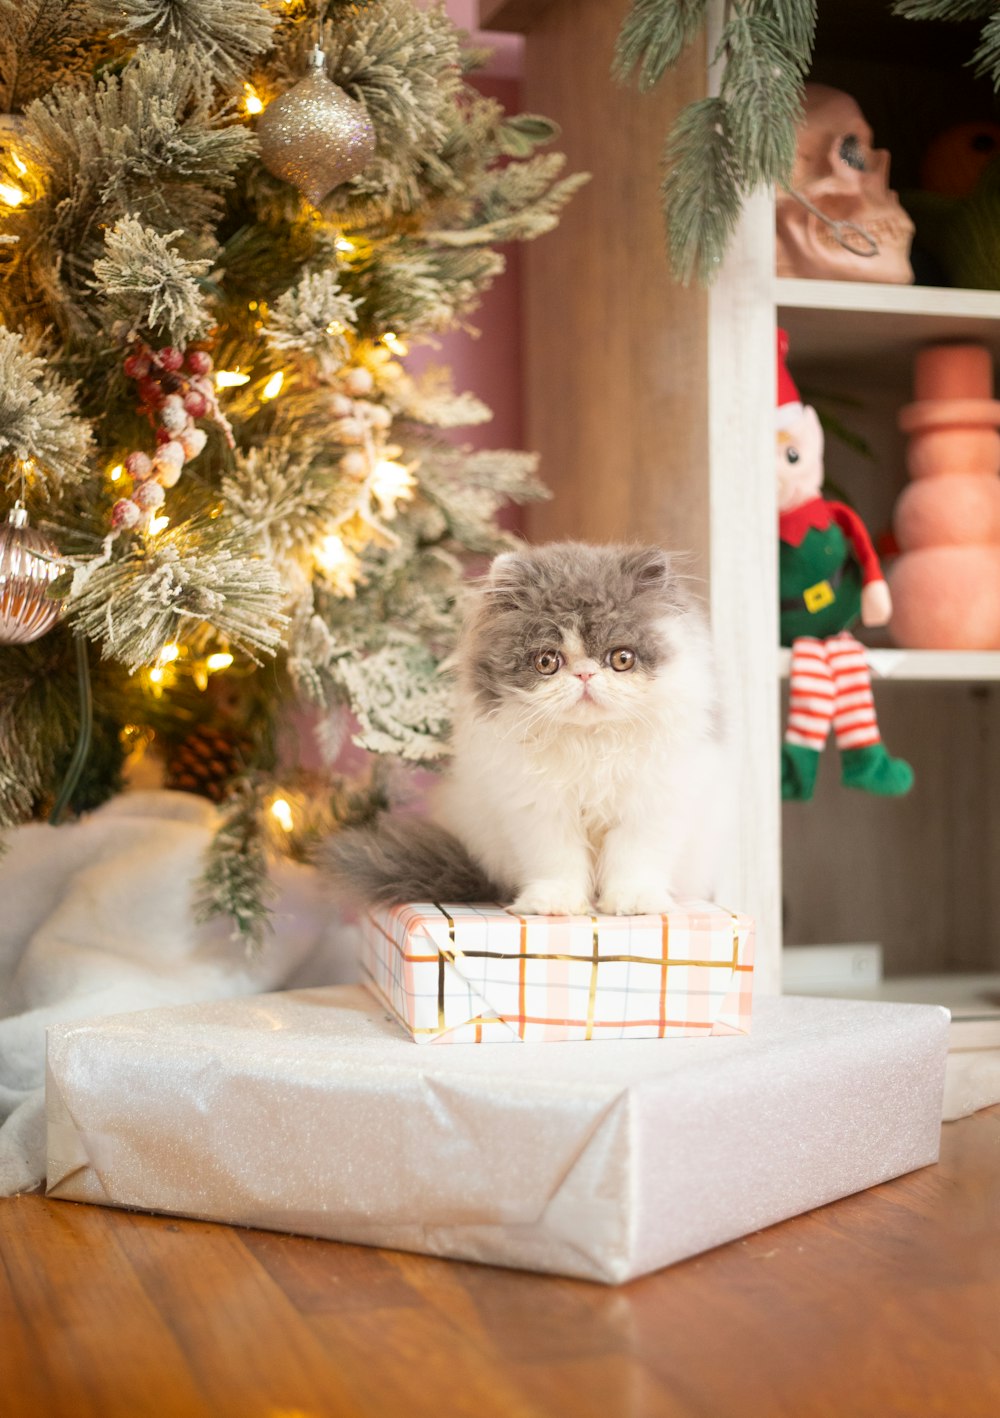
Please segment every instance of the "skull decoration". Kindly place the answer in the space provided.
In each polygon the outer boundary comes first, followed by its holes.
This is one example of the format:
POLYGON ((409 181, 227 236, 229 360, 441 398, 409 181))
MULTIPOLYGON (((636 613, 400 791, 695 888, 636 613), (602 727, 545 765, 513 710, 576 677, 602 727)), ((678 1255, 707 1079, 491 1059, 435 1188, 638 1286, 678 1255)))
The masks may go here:
POLYGON ((777 275, 906 284, 914 281, 908 255, 915 228, 888 185, 889 153, 872 147, 872 131, 854 99, 844 92, 822 85, 808 84, 804 92, 804 117, 798 128, 796 157, 790 189, 777 193, 777 275))

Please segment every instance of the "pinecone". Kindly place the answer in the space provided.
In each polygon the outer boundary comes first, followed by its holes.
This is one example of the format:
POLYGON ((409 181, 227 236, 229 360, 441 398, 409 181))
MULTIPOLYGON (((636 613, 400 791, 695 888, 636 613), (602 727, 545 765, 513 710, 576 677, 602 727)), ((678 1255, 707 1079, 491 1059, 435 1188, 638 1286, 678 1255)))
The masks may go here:
POLYGON ((233 728, 203 725, 196 728, 172 750, 167 762, 166 787, 198 794, 218 803, 225 797, 230 781, 244 769, 251 744, 248 736, 233 728))

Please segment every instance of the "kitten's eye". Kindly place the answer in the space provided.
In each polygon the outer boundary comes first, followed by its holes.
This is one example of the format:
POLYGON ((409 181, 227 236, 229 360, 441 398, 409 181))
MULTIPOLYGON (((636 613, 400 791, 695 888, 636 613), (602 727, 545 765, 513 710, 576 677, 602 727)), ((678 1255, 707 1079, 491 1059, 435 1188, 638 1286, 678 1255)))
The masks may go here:
POLYGON ((617 648, 609 653, 608 662, 613 670, 617 672, 624 672, 632 670, 636 664, 637 656, 633 650, 626 648, 617 648))
POLYGON ((563 663, 562 657, 556 650, 544 650, 537 653, 534 657, 533 663, 536 670, 541 675, 550 676, 556 673, 563 663))
POLYGON ((786 451, 786 459, 789 464, 796 464, 799 460, 800 456, 798 450, 794 447, 789 447, 786 451))

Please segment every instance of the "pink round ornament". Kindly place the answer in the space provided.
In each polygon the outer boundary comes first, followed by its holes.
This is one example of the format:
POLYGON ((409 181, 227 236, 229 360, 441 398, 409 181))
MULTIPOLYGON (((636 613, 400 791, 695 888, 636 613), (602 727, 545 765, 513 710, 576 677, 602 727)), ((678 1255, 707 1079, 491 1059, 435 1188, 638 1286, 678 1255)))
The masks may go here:
POLYGON ((182 442, 178 439, 171 439, 170 441, 163 443, 157 451, 155 459, 156 464, 171 463, 181 467, 185 460, 185 450, 182 442))
POLYGON ((153 511, 162 505, 165 499, 165 493, 159 483, 153 480, 149 480, 138 486, 133 494, 132 502, 143 512, 153 511))
POLYGON ((120 499, 113 506, 111 516, 112 527, 116 529, 129 530, 137 526, 141 518, 141 511, 136 502, 130 499, 120 499))
POLYGON ((144 353, 134 352, 126 357, 123 363, 123 370, 127 377, 137 379, 145 377, 149 374, 151 366, 149 358, 144 353))
POLYGON ((185 454, 185 459, 189 461, 197 457, 205 447, 207 440, 207 433, 201 428, 191 428, 184 431, 180 438, 185 454))
POLYGON ((213 367, 212 358, 204 351, 195 349, 188 352, 186 356, 186 366, 194 375, 205 375, 210 373, 213 367))
POLYGON ((144 451, 133 451, 126 457, 124 466, 130 477, 137 481, 141 481, 149 477, 152 472, 152 460, 144 451))

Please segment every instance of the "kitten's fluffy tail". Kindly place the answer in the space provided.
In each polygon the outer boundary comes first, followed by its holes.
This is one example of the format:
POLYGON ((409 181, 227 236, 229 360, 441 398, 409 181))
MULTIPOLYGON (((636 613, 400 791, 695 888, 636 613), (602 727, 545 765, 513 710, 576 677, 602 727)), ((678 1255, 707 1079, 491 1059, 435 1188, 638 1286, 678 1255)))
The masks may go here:
POLYGON ((458 839, 442 827, 423 819, 385 816, 375 826, 342 830, 327 842, 319 854, 318 863, 345 894, 367 905, 393 905, 409 901, 477 902, 501 899, 501 892, 469 854, 458 839))

